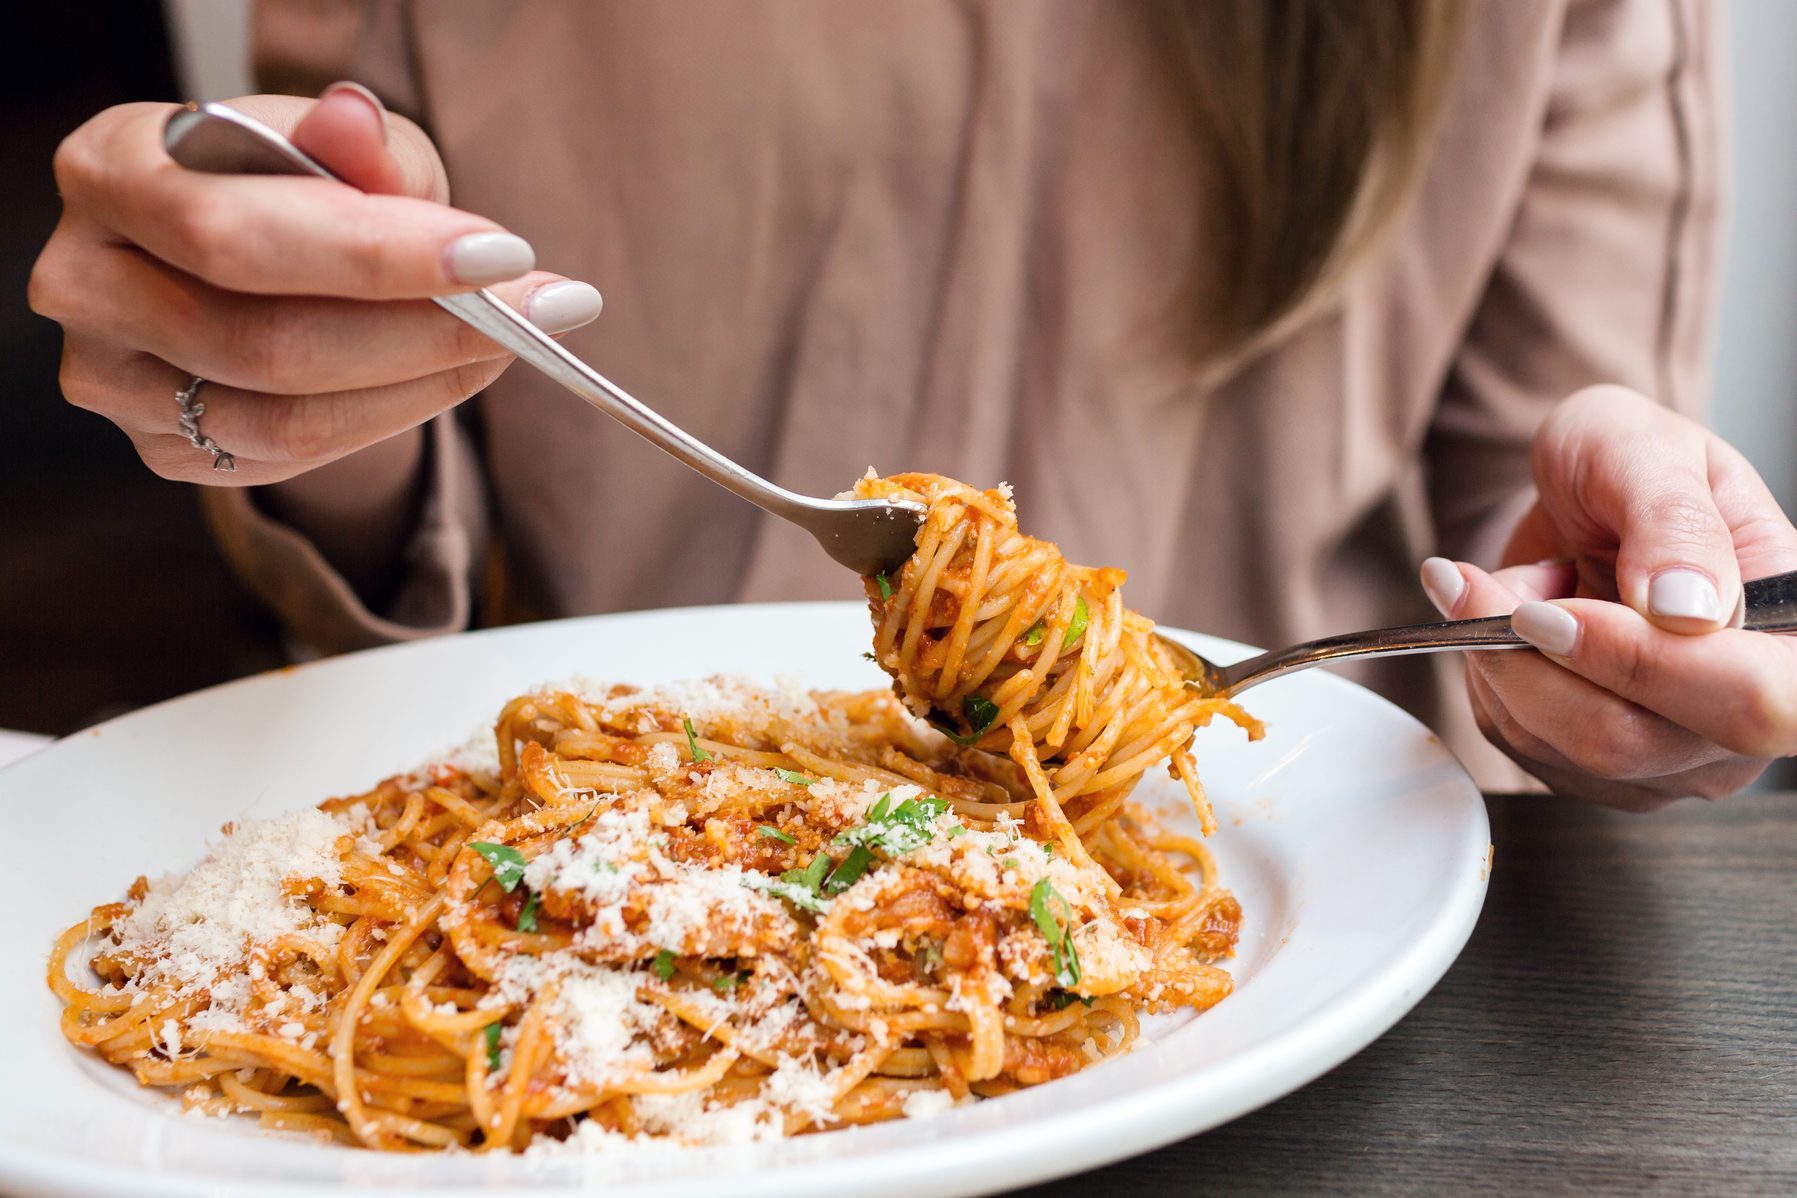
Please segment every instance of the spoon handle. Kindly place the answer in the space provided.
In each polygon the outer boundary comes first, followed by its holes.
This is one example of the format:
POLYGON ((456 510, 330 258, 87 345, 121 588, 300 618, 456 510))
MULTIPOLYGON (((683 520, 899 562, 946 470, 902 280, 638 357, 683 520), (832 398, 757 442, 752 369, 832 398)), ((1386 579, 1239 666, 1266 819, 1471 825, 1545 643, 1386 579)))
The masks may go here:
MULTIPOLYGON (((1224 689, 1231 696, 1267 680, 1329 661, 1360 657, 1395 656, 1455 650, 1489 650, 1531 647, 1512 630, 1508 615, 1395 627, 1334 636, 1275 650, 1223 668, 1224 689)), ((1797 633, 1797 571, 1749 581, 1744 587, 1744 629, 1769 633, 1797 633)))

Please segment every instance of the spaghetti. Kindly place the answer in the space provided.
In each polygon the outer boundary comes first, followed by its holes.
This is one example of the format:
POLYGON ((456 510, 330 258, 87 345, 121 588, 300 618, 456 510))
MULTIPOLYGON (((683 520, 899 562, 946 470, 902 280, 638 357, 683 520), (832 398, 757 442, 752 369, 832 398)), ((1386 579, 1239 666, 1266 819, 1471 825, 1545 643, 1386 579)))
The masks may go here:
POLYGON ((1084 836, 1078 861, 1036 832, 1039 809, 1026 770, 920 728, 890 693, 801 695, 718 681, 652 692, 547 690, 512 700, 496 722, 496 761, 442 763, 282 819, 232 828, 202 864, 182 877, 136 885, 60 936, 48 966, 67 1038, 208 1113, 253 1112, 266 1127, 309 1130, 370 1147, 519 1149, 562 1141, 587 1150, 660 1137, 691 1143, 737 1142, 918 1114, 1067 1075, 1130 1046, 1142 1011, 1211 1006, 1230 991, 1230 976, 1211 963, 1232 953, 1241 912, 1200 841, 1160 830, 1145 812, 1124 808, 1084 836), (97 986, 70 979, 79 950, 92 943, 97 986))
POLYGON ((1020 533, 1008 489, 982 491, 939 475, 903 474, 881 479, 870 474, 854 488, 856 497, 919 500, 929 508, 914 553, 892 580, 883 575, 865 581, 875 623, 875 659, 894 679, 907 706, 964 744, 1009 753, 1030 779, 1045 829, 1070 856, 1079 856, 1082 846, 1123 803, 1143 773, 1164 760, 1187 789, 1206 836, 1216 827, 1190 752, 1194 732, 1220 713, 1258 740, 1264 728, 1235 704, 1185 687, 1175 665, 1153 637, 1153 622, 1122 606, 1123 570, 1072 566, 1055 545, 1020 533))

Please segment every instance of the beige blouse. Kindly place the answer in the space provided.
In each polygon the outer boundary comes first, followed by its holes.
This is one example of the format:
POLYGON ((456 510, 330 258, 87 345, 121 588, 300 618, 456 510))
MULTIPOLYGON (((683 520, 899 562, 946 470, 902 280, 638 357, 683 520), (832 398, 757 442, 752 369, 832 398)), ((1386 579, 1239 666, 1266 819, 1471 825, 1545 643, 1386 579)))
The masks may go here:
MULTIPOLYGON (((748 467, 799 491, 831 495, 871 466, 1014 484, 1024 529, 1059 542, 1074 561, 1127 567, 1129 604, 1163 622, 1266 645, 1432 616, 1415 569, 1432 552, 1492 563, 1530 495, 1526 445, 1549 406, 1581 385, 1620 381, 1689 411, 1702 406, 1717 251, 1718 103, 1716 12, 1705 0, 1485 0, 1474 23, 1427 175, 1392 236, 1334 306, 1215 387, 1202 387, 1147 337, 1205 251, 1198 238, 1199 170, 1173 79, 1137 6, 1115 0, 655 0, 413 0, 262 0, 256 38, 266 78, 288 91, 356 77, 423 122, 444 154, 458 203, 530 239, 542 266, 598 285, 606 312, 565 343, 628 389, 748 467)), ((698 603, 857 596, 858 584, 798 533, 717 489, 527 369, 515 368, 434 431, 430 498, 409 554, 409 579, 387 611, 369 611, 307 542, 230 489, 206 493, 222 545, 242 575, 304 642, 331 651, 511 619, 698 603)), ((1349 670, 1432 723, 1491 787, 1518 779, 1474 731, 1455 660, 1407 658, 1349 670)))

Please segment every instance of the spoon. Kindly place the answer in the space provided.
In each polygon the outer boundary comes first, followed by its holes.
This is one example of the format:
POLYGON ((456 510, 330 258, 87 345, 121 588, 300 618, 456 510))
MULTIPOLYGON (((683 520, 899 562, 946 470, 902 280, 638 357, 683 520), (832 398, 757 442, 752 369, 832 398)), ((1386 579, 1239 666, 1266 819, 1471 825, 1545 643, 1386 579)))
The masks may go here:
MULTIPOLYGON (((1180 643, 1156 634, 1158 642, 1169 652, 1186 683, 1209 696, 1230 697, 1260 683, 1333 660, 1361 657, 1382 657, 1457 650, 1533 648, 1513 631, 1509 615, 1403 626, 1333 636, 1263 653, 1228 666, 1219 666, 1180 643)), ((1797 571, 1744 583, 1741 627, 1751 631, 1782 633, 1797 632, 1797 571)))
MULTIPOLYGON (((833 559, 864 577, 895 570, 913 553, 925 506, 907 500, 821 499, 796 493, 769 482, 698 440, 605 378, 484 288, 474 292, 435 298, 435 302, 576 395, 712 481, 770 513, 806 529, 833 559)), ((276 131, 226 105, 189 104, 172 114, 163 132, 166 151, 181 167, 210 173, 311 175, 343 181, 276 131)))

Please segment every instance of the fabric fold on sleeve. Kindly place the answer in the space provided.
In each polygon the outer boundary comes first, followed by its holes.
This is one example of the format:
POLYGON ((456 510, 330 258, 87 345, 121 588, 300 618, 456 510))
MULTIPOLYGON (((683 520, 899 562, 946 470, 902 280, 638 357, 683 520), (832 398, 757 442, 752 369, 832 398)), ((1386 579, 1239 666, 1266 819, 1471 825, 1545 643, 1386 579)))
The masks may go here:
POLYGON ((329 654, 464 630, 471 624, 475 605, 475 572, 483 562, 488 538, 485 493, 478 460, 468 437, 450 412, 426 425, 428 447, 419 523, 405 547, 403 579, 383 611, 372 611, 308 538, 260 510, 248 488, 203 488, 202 507, 223 554, 244 585, 282 621, 291 639, 309 653, 329 654))

